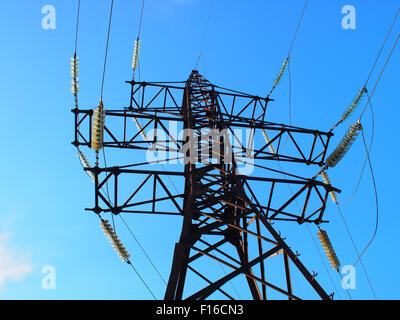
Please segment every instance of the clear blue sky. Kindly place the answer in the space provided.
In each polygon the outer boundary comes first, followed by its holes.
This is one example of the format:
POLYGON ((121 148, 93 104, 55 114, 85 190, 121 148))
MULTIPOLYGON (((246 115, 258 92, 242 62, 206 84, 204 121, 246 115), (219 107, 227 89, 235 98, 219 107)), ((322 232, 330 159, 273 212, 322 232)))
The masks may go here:
MULTIPOLYGON (((73 53, 77 1, 45 0, 26 1, 17 0, 4 3, 0 15, 0 33, 2 45, 0 136, 2 140, 0 183, 1 214, 0 221, 0 299, 147 299, 151 297, 130 268, 119 260, 99 228, 97 217, 83 210, 93 205, 93 184, 82 169, 73 146, 73 98, 70 92, 69 60, 73 53), (41 271, 46 264, 56 268, 56 290, 44 290, 41 285, 43 275, 41 271), (42 30, 43 5, 53 5, 56 10, 56 30, 42 30)), ((334 1, 311 0, 292 53, 291 66, 292 88, 292 120, 294 125, 328 131, 363 85, 399 5, 399 1, 387 0, 379 2, 370 0, 334 1), (349 4, 356 8, 357 30, 345 30, 341 27, 342 7, 349 4)), ((263 0, 241 1, 215 0, 199 70, 209 81, 225 87, 262 96, 266 95, 287 53, 304 1, 300 0, 270 1, 263 0)), ((374 167, 380 202, 380 217, 377 237, 363 258, 378 299, 398 299, 400 261, 397 252, 399 218, 396 163, 400 155, 398 147, 398 94, 400 51, 397 47, 372 99, 375 113, 375 138, 371 157, 374 167)), ((194 66, 199 49, 210 0, 147 0, 144 13, 142 35, 141 78, 147 81, 186 80, 194 66)), ((131 78, 130 65, 133 43, 136 38, 141 1, 115 0, 104 97, 107 108, 128 106, 130 90, 124 81, 131 78)), ((78 54, 81 60, 80 90, 80 107, 91 108, 98 103, 110 1, 82 0, 78 54)), ((174 244, 178 239, 181 220, 175 217, 140 217, 130 216, 126 218, 166 279, 169 272, 174 244)), ((375 205, 370 173, 366 171, 357 195, 342 208, 360 250, 369 240, 375 224, 375 205)), ((332 285, 305 226, 282 226, 289 244, 301 253, 306 267, 319 273, 318 279, 328 292, 332 291, 332 285)), ((329 173, 333 184, 342 190, 341 199, 347 199, 352 193, 362 166, 365 154, 360 138, 343 161, 329 173)), ((329 201, 326 214, 331 223, 325 226, 343 265, 352 264, 356 257, 335 206, 329 201)), ((164 286, 129 235, 122 232, 121 237, 131 253, 133 262, 159 298, 163 296, 164 286)), ((288 123, 288 79, 287 73, 274 95, 275 101, 270 107, 271 121, 288 123)), ((355 299, 373 299, 362 270, 357 266, 357 289, 350 292, 355 299)), ((399 20, 369 84, 371 89, 400 28, 399 20)), ((349 122, 337 129, 330 151, 338 142, 348 126, 349 122)), ((363 119, 367 140, 372 130, 369 110, 363 119)), ((336 286, 340 288, 340 280, 337 274, 330 272, 336 286)), ((310 226, 313 237, 317 242, 315 226, 310 226)), ((347 298, 345 292, 340 289, 341 298, 347 298)))

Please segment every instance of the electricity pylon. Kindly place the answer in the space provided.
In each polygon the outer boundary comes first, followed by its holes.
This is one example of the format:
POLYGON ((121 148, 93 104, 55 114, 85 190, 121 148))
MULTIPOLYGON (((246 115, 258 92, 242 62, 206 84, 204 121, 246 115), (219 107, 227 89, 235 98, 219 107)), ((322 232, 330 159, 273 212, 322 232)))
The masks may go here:
MULTIPOLYGON (((95 176, 95 206, 88 209, 98 214, 110 212, 116 215, 123 213, 178 215, 183 217, 182 230, 174 251, 172 265, 165 295, 166 300, 179 299, 207 299, 217 292, 231 299, 232 295, 227 292, 226 285, 236 278, 241 277, 248 288, 253 299, 267 299, 267 289, 280 293, 290 299, 299 299, 292 286, 291 271, 296 269, 320 298, 327 299, 331 298, 318 283, 314 273, 310 273, 302 263, 297 253, 293 252, 273 226, 274 221, 291 221, 299 223, 322 223, 327 199, 329 192, 339 190, 314 178, 306 178, 271 168, 268 164, 285 162, 300 165, 324 167, 327 148, 332 133, 272 123, 265 120, 269 99, 226 89, 213 85, 194 70, 186 82, 128 82, 131 86, 130 106, 121 110, 105 110, 106 120, 104 130, 104 148, 132 149, 137 155, 149 153, 149 144, 153 150, 163 151, 167 159, 183 160, 179 170, 168 170, 164 167, 158 171, 160 159, 137 160, 134 164, 120 166, 85 168, 95 176), (268 262, 278 256, 282 257, 281 279, 268 278, 268 262), (120 179, 131 175, 130 185, 121 192, 120 179), (283 199, 281 190, 289 185, 294 192, 287 198, 283 199), (215 272, 215 262, 223 266, 225 271, 222 276, 215 272), (247 132, 245 144, 241 141, 240 130, 247 132), (189 272, 201 281, 189 280, 189 272), (176 134, 178 127, 186 132, 180 136, 176 134), (166 123, 176 123, 177 127, 171 129, 166 123), (253 169, 251 174, 243 173, 247 167, 253 169), (182 191, 176 187, 180 180, 182 191), (265 141, 257 138, 264 135, 265 141), (133 130, 135 124, 139 130, 133 130), (157 134, 147 134, 152 131, 157 134)), ((75 116, 75 139, 73 143, 76 147, 91 146, 92 110, 73 109, 75 116)))

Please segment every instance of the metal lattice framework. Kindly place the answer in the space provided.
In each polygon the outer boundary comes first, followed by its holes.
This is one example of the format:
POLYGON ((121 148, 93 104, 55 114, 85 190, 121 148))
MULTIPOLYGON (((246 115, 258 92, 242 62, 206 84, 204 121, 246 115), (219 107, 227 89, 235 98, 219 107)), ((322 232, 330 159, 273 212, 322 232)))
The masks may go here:
MULTIPOLYGON (((293 299, 300 299, 293 291, 290 268, 296 268, 318 295, 323 299, 331 299, 328 295, 272 225, 275 220, 322 224, 326 202, 329 192, 338 190, 313 178, 306 178, 271 168, 270 163, 289 162, 295 165, 324 166, 327 149, 332 133, 267 122, 265 118, 269 98, 263 98, 214 86, 194 70, 186 82, 128 82, 131 86, 130 107, 119 110, 106 110, 106 120, 104 136, 104 148, 131 149, 137 154, 145 154, 151 147, 165 153, 168 159, 185 160, 184 164, 170 170, 165 167, 159 169, 159 160, 139 159, 133 164, 119 166, 86 168, 95 175, 95 206, 89 209, 97 214, 110 212, 114 214, 127 213, 173 215, 183 216, 182 232, 176 245, 165 299, 205 299, 217 292, 234 299, 223 287, 236 277, 244 277, 253 299, 267 299, 267 288, 271 289, 293 299), (282 257, 282 279, 275 283, 268 276, 268 262, 277 255, 282 257), (210 261, 216 261, 230 270, 222 276, 215 276, 212 269, 206 267, 210 261), (188 271, 203 281, 197 286, 184 286, 188 279, 188 271), (283 199, 278 189, 288 185, 294 190, 288 199, 283 199), (254 169, 254 173, 249 175, 240 173, 244 165, 254 169), (247 130, 246 145, 239 136, 238 130, 247 130), (269 140, 256 139, 262 131, 269 135, 269 140), (120 179, 126 179, 130 185, 121 190, 120 179), (179 137, 176 131, 183 128, 190 133, 179 137), (111 198, 105 191, 105 185, 110 185, 111 198), (171 187, 172 178, 182 188, 171 187), (259 189, 267 195, 261 199, 259 189), (171 129, 170 123, 177 123, 176 127, 171 129), (220 134, 215 138, 215 131, 220 134), (154 131, 158 134, 147 134, 154 131)), ((90 146, 93 110, 74 109, 75 119, 75 139, 73 143, 76 147, 90 146)))

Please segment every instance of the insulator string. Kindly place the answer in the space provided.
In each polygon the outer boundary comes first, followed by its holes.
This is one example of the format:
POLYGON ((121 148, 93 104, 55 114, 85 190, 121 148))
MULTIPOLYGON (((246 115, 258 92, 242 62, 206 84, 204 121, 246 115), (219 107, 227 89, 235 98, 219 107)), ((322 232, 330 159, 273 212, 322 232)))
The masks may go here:
POLYGON ((79 109, 78 108, 78 98, 79 84, 78 80, 79 70, 79 59, 77 56, 77 51, 78 35, 79 31, 80 9, 80 0, 78 2, 76 25, 75 36, 74 53, 73 57, 71 59, 71 69, 70 67, 71 75, 71 92, 73 93, 75 102, 75 108, 79 109))
POLYGON ((362 259, 361 258, 354 239, 350 231, 349 227, 338 202, 336 205, 344 226, 352 244, 354 250, 358 258, 359 256, 361 260, 359 260, 366 278, 375 300, 377 300, 377 297, 371 281, 368 274, 362 259))
MULTIPOLYGON (((306 223, 306 227, 310 237, 312 240, 315 250, 316 250, 324 268, 332 284, 334 289, 338 294, 341 300, 341 297, 339 291, 338 291, 334 281, 326 265, 324 260, 316 243, 310 229, 308 225, 306 223)), ((294 196, 294 193, 289 183, 286 183, 291 194, 294 196)), ((303 212, 302 211, 297 201, 297 199, 295 199, 295 203, 297 207, 299 212, 303 212)), ((278 164, 281 171, 282 176, 283 174, 283 170, 280 162, 278 159, 278 164)))
MULTIPOLYGON (((319 228, 318 232, 317 234, 323 248, 330 263, 332 268, 337 271, 340 277, 342 282, 343 282, 343 278, 341 273, 340 270, 340 263, 328 235, 326 231, 319 228)), ((352 300, 352 297, 349 291, 349 289, 346 289, 348 295, 350 300, 352 300)))
MULTIPOLYGON (((145 1, 143 0, 142 3, 140 17, 137 37, 134 43, 133 55, 132 60, 132 81, 136 80, 135 79, 135 74, 136 70, 139 65, 140 46, 141 42, 140 40, 140 36, 142 25, 143 16, 144 8, 144 3, 145 1)), ((139 75, 139 82, 140 80, 140 74, 139 75)), ((140 69, 139 68, 139 73, 140 73, 140 69)))
MULTIPOLYGON (((341 300, 341 296, 326 265, 324 260, 317 245, 307 224, 306 223, 306 227, 310 237, 312 240, 315 250, 316 250, 324 268, 332 284, 334 289, 338 294, 341 300)), ((262 130, 263 135, 265 140, 268 145, 269 143, 270 150, 273 154, 277 154, 276 153, 273 147, 265 130, 262 130)), ((288 188, 293 197, 294 193, 289 183, 287 183, 288 188)), ((302 211, 297 201, 297 199, 295 199, 295 203, 297 207, 299 212, 301 212, 302 211)), ((278 159, 278 163, 280 170, 280 172, 283 176, 283 170, 280 162, 278 159)))
MULTIPOLYGON (((331 182, 328 175, 326 171, 322 171, 321 174, 322 180, 323 178, 324 183, 330 186, 331 186, 331 182)), ((333 202, 336 203, 338 202, 337 196, 335 192, 334 191, 330 191, 329 194, 333 202)))
POLYGON ((333 167, 343 158, 350 148, 354 142, 359 133, 362 129, 360 122, 358 122, 354 124, 351 124, 348 130, 345 135, 342 139, 341 141, 331 154, 330 154, 326 160, 326 163, 328 167, 333 167))
MULTIPOLYGON (((162 281, 163 281, 165 285, 166 283, 165 279, 162 276, 160 272, 146 251, 137 238, 134 234, 132 228, 129 227, 129 226, 123 218, 121 214, 118 215, 123 222, 127 229, 138 245, 148 260, 155 270, 156 272, 160 277, 162 281)), ((112 203, 108 189, 108 180, 106 183, 106 195, 108 199, 109 203, 112 203)), ((104 147, 103 150, 103 154, 105 167, 107 167, 107 164, 105 152, 104 147)), ((112 214, 114 229, 115 231, 114 215, 112 214)))
MULTIPOLYGON (((367 94, 367 85, 373 73, 385 46, 395 24, 399 14, 400 8, 399 8, 391 25, 388 31, 381 47, 376 58, 368 75, 365 82, 362 90, 367 94)), ((340 120, 334 125, 330 131, 332 131, 346 119, 347 119, 350 114, 354 111, 355 107, 359 104, 361 99, 358 100, 360 101, 356 101, 355 100, 356 104, 352 105, 347 109, 343 115, 341 120, 340 120)), ((372 96, 379 81, 385 69, 388 62, 397 43, 398 37, 390 53, 380 74, 371 95, 372 96)), ((370 96, 367 101, 359 119, 361 119, 364 112, 370 100, 370 96)))
MULTIPOLYGON (((349 203, 354 197, 358 190, 368 159, 366 155, 360 174, 356 185, 356 186, 351 196, 346 200, 339 203, 341 205, 343 205, 349 203)), ((368 151, 368 154, 372 154, 371 153, 375 132, 375 120, 373 107, 371 101, 369 99, 369 103, 371 115, 371 136, 370 143, 368 151)), ((368 91, 367 94, 368 96, 368 91)))
POLYGON ((340 264, 339 260, 337 256, 330 240, 326 231, 321 229, 319 229, 317 234, 323 248, 331 265, 333 269, 338 271, 339 273, 340 264))
MULTIPOLYGON (((91 168, 92 168, 90 163, 87 158, 85 154, 78 148, 78 156, 82 166, 84 169, 91 168)), ((92 171, 84 170, 93 181, 95 181, 95 176, 92 171)))
POLYGON ((108 239, 119 256, 120 256, 121 260, 129 264, 133 269, 155 300, 157 300, 157 299, 152 291, 148 285, 138 271, 133 265, 129 258, 130 258, 130 256, 128 252, 118 237, 116 233, 107 220, 105 220, 101 218, 100 226, 108 239))
POLYGON ((351 104, 345 111, 342 116, 341 121, 342 122, 349 118, 350 116, 355 110, 360 103, 364 95, 367 91, 366 87, 362 87, 364 88, 360 89, 356 96, 353 100, 351 104))
POLYGON ((264 138, 264 139, 268 146, 272 154, 276 154, 275 150, 265 130, 263 128, 262 130, 262 134, 264 138))
MULTIPOLYGON (((107 60, 111 27, 112 19, 113 5, 114 1, 112 0, 111 3, 109 20, 108 27, 105 56, 103 71, 101 87, 100 98, 100 106, 94 109, 94 134, 95 138, 94 147, 92 146, 96 151, 96 163, 98 166, 98 154, 100 149, 103 149, 104 164, 107 167, 106 157, 103 146, 104 126, 105 112, 102 101, 107 60)), ((154 294, 151 290, 138 271, 133 265, 129 259, 125 261, 131 266, 138 276, 142 282, 151 294, 155 300, 157 300, 154 294)), ((144 0, 143 0, 140 18, 138 35, 137 42, 137 46, 139 46, 139 40, 141 28, 143 12, 144 4, 144 0)), ((133 60, 133 65, 137 68, 139 61, 139 48, 134 50, 134 55, 136 52, 136 64, 133 60)), ((108 189, 108 182, 107 180, 106 185, 107 190, 106 190, 108 199, 111 204, 111 201, 108 189)), ((140 248, 143 250, 146 256, 149 259, 148 255, 143 248, 139 243, 140 248)), ((114 230, 115 228, 115 224, 113 219, 114 230)), ((150 261, 154 267, 154 265, 151 260, 150 261)), ((135 54, 133 58, 135 60, 135 54)))
POLYGON ((100 99, 99 106, 93 109, 92 126, 92 135, 91 148, 95 150, 96 152, 100 151, 103 147, 104 132, 105 120, 105 110, 102 102, 100 99))
POLYGON ((79 77, 78 79, 79 73, 79 59, 76 55, 76 52, 73 57, 71 57, 70 65, 71 85, 71 92, 74 94, 75 98, 75 103, 76 107, 78 107, 77 100, 77 96, 79 89, 79 77))
MULTIPOLYGON (((306 224, 306 228, 311 239, 315 249, 318 254, 319 257, 329 278, 334 290, 338 293, 339 298, 342 299, 342 298, 339 291, 336 286, 335 281, 334 281, 322 255, 319 248, 318 247, 313 235, 308 224, 306 224)), ((301 212, 301 210, 299 206, 297 201, 296 200, 296 204, 298 208, 299 212, 301 212)), ((290 187, 289 183, 288 185, 290 190, 291 190, 292 194, 294 194, 290 187)))
POLYGON ((127 262, 129 261, 130 256, 128 252, 124 246, 114 230, 111 226, 108 221, 101 218, 101 220, 100 225, 106 236, 108 238, 114 249, 120 257, 122 261, 127 262))

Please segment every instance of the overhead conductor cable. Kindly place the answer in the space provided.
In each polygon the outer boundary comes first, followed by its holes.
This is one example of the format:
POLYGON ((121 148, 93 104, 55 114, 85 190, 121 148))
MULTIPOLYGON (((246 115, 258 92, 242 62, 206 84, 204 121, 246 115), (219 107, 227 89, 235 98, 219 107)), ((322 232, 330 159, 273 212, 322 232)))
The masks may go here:
POLYGON ((272 88, 269 93, 267 97, 271 95, 274 90, 279 84, 288 65, 291 53, 292 50, 300 28, 304 15, 306 9, 308 4, 308 0, 306 0, 299 20, 292 40, 288 54, 282 65, 282 66, 275 80, 272 88))
POLYGON ((75 39, 75 44, 74 55, 71 59, 70 65, 71 85, 71 91, 74 95, 75 99, 75 107, 78 108, 78 99, 77 95, 79 90, 79 82, 78 78, 79 74, 79 59, 77 56, 77 48, 78 36, 79 28, 80 6, 80 0, 78 1, 77 16, 76 22, 75 39))

